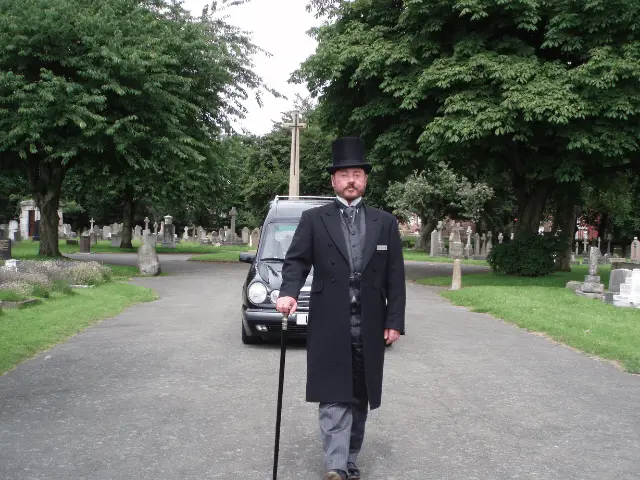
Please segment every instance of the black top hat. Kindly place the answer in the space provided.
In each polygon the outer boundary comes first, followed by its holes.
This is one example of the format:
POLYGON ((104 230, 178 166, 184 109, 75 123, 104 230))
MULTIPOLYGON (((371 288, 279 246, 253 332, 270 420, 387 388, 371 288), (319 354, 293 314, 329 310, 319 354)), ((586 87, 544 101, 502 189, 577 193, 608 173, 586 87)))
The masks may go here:
POLYGON ((365 145, 363 140, 357 137, 343 137, 335 140, 332 145, 332 156, 333 166, 327 167, 327 171, 332 174, 339 169, 354 168, 363 168, 367 174, 371 171, 372 167, 365 159, 365 145))

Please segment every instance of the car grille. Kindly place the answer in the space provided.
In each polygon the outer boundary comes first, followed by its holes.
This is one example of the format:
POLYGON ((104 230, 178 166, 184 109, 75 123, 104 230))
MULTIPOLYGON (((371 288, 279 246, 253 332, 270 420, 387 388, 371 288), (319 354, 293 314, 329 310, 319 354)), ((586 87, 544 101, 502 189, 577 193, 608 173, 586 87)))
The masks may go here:
MULTIPOLYGON (((287 325, 287 331, 296 334, 306 334, 307 329, 306 325, 287 325)), ((270 333, 279 333, 283 330, 281 324, 274 324, 272 325, 267 325, 267 328, 270 333)))
POLYGON ((303 289, 300 293, 298 297, 297 304, 298 302, 298 308, 301 310, 308 310, 309 308, 310 294, 310 289, 306 288, 308 289, 303 289))

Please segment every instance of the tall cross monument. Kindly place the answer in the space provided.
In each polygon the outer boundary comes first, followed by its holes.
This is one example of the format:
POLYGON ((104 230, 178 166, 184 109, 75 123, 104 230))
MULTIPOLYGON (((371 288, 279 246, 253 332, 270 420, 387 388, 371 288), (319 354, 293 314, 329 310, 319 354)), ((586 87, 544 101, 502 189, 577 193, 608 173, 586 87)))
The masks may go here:
POLYGON ((292 123, 285 123, 284 126, 291 128, 292 132, 291 155, 289 189, 289 196, 296 197, 300 195, 299 190, 299 184, 300 180, 299 173, 299 149, 300 129, 305 128, 307 123, 300 123, 300 112, 296 110, 292 114, 292 123))

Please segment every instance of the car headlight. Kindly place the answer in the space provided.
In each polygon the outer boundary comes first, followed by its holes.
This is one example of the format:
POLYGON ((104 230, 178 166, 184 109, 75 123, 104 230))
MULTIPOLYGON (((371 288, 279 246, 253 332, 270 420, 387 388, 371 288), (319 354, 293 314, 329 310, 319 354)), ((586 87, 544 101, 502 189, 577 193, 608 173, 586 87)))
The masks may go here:
POLYGON ((267 298, 267 289, 265 285, 259 282, 254 282, 256 283, 251 284, 248 290, 248 297, 251 302, 257 305, 263 303, 267 298))
POLYGON ((276 302, 279 296, 279 290, 273 290, 270 295, 270 297, 271 303, 276 304, 276 302))

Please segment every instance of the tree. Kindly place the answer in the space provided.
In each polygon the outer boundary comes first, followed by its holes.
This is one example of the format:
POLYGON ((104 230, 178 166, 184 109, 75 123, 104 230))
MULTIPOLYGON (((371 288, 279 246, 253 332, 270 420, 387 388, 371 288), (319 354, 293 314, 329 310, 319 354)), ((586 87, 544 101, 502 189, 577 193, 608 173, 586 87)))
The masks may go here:
POLYGON ((371 155, 391 179, 400 180, 413 171, 444 161, 460 172, 508 171, 517 203, 517 233, 536 233, 549 195, 567 185, 638 165, 640 122, 640 4, 634 0, 594 1, 571 1, 521 0, 510 2, 498 0, 359 0, 347 1, 314 0, 310 3, 330 19, 314 32, 318 41, 318 49, 292 77, 293 81, 304 82, 313 96, 319 98, 319 116, 343 133, 360 134, 371 147, 371 155))
POLYGON ((0 151, 3 164, 12 163, 26 172, 31 192, 42 214, 40 255, 59 255, 57 240, 57 212, 63 181, 70 168, 83 163, 106 163, 111 174, 124 180, 124 245, 126 245, 136 195, 145 193, 142 184, 154 174, 161 175, 189 168, 190 162, 203 162, 219 131, 230 128, 230 117, 244 114, 240 102, 247 96, 246 90, 261 87, 261 81, 250 69, 249 56, 257 50, 243 34, 206 10, 196 19, 176 2, 165 0, 106 0, 99 2, 87 0, 0 0, 0 132, 0 151))
POLYGON ((430 234, 440 219, 447 217, 476 221, 480 219, 480 215, 486 202, 492 198, 493 190, 484 183, 473 184, 466 178, 453 172, 445 163, 441 162, 434 168, 425 171, 415 172, 403 182, 396 182, 389 186, 387 195, 389 203, 395 208, 394 213, 407 218, 413 213, 418 214, 422 224, 419 247, 426 250, 430 242, 430 234))

